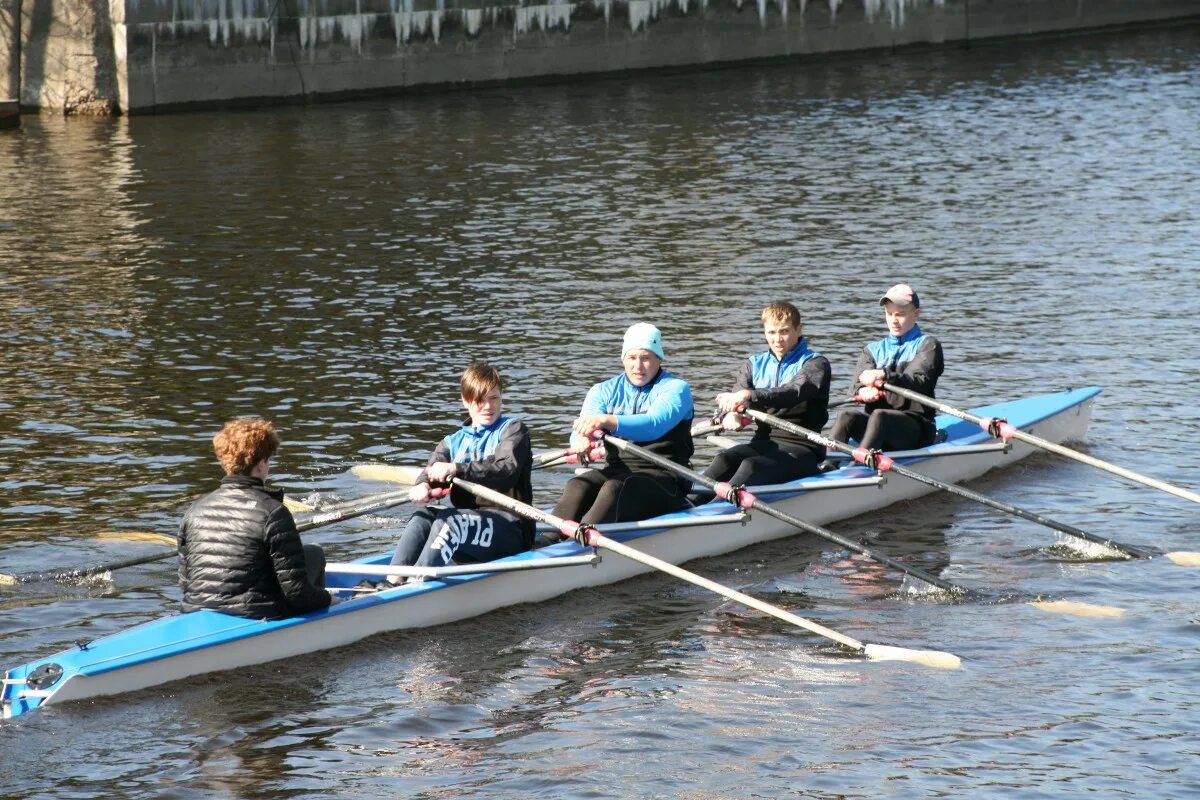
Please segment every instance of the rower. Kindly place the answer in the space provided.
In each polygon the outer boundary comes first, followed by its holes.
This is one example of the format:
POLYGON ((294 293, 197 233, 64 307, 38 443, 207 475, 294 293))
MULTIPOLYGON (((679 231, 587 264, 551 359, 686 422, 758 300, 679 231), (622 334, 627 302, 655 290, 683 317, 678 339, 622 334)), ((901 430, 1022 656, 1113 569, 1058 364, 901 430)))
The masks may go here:
MULTIPOLYGON (((532 455, 529 432, 523 422, 501 414, 503 381, 498 369, 484 362, 475 362, 468 366, 460 378, 460 398, 470 420, 455 432, 445 437, 436 447, 408 495, 412 503, 425 504, 432 499, 435 487, 447 487, 455 477, 476 483, 528 504, 532 501, 531 475, 532 455)), ((448 495, 452 508, 425 507, 410 518, 390 562, 405 566, 440 567, 455 563, 476 563, 489 561, 526 551, 533 546, 534 524, 454 486, 448 495)), ((402 583, 400 576, 390 576, 389 583, 402 583)))
POLYGON ((936 382, 943 371, 943 357, 941 345, 936 338, 923 332, 918 324, 921 311, 919 294, 908 284, 896 284, 880 298, 889 335, 864 347, 854 372, 853 399, 863 407, 842 412, 835 422, 830 437, 842 443, 855 439, 865 449, 902 450, 927 446, 935 441, 934 410, 880 389, 884 381, 934 398, 936 382))
POLYGON ((261 619, 279 619, 329 607, 332 597, 323 589, 325 557, 319 545, 303 545, 290 511, 282 504, 283 491, 265 488, 270 460, 279 449, 280 439, 271 421, 243 417, 226 423, 213 440, 214 450, 226 474, 217 489, 195 502, 183 516, 178 539, 179 575, 185 612, 210 609, 241 617, 261 619))
MULTIPOLYGON (((800 313, 792 303, 777 301, 769 304, 760 313, 768 351, 747 357, 738 371, 733 390, 716 395, 722 429, 733 431, 744 427, 747 422, 741 411, 749 407, 766 412, 811 430, 820 431, 826 423, 831 369, 827 358, 810 349, 804 336, 800 313)), ((703 475, 738 486, 782 483, 817 474, 825 453, 824 448, 798 436, 760 422, 750 442, 722 450, 703 475)), ((710 491, 696 497, 698 503, 708 502, 714 497, 710 491)))
MULTIPOLYGON (((690 429, 694 403, 688 383, 665 370, 660 330, 649 323, 632 324, 624 335, 622 350, 623 373, 590 387, 569 441, 572 452, 586 452, 593 446, 595 431, 611 432, 687 467, 694 450, 690 429)), ((603 469, 591 470, 569 480, 553 514, 586 524, 641 520, 688 507, 686 495, 691 483, 664 469, 636 457, 623 456, 614 446, 605 445, 607 464, 603 469)))

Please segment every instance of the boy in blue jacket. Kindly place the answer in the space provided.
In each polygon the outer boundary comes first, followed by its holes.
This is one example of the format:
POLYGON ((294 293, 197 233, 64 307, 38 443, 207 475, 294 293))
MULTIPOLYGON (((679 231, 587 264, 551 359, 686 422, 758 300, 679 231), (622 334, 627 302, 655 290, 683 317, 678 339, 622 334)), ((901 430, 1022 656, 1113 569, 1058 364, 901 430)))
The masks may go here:
POLYGON ((843 412, 835 422, 830 438, 843 442, 854 439, 865 449, 902 450, 922 447, 933 443, 935 438, 934 410, 885 391, 880 386, 884 381, 934 398, 937 381, 944 369, 942 347, 936 338, 923 332, 917 322, 921 313, 919 295, 908 284, 897 284, 889 289, 878 301, 884 308, 889 335, 864 347, 854 372, 854 398, 863 408, 843 412))
MULTIPOLYGON (((742 427, 741 410, 752 407, 819 433, 826 422, 831 368, 828 359, 810 348, 804 336, 800 313, 792 303, 777 301, 766 306, 760 314, 768 350, 751 356, 744 361, 737 375, 734 388, 715 396, 724 429, 735 430, 742 427)), ((782 483, 817 474, 826 450, 801 437, 759 422, 750 443, 737 445, 719 453, 704 474, 716 480, 742 486, 782 483)), ((713 495, 708 491, 700 495, 697 502, 707 502, 713 495)))
MULTIPOLYGON (((689 384, 662 368, 664 357, 659 329, 647 323, 637 323, 625 332, 622 350, 622 373, 591 387, 573 427, 571 449, 580 453, 592 446, 591 436, 596 429, 612 433, 687 467, 694 450, 690 429, 693 413, 693 401, 689 384)), ((606 449, 607 466, 570 479, 553 513, 558 516, 588 524, 639 520, 685 508, 690 482, 635 456, 622 454, 609 445, 606 449)))
MULTIPOLYGON (((496 367, 477 361, 467 368, 460 381, 461 397, 470 421, 438 444, 409 493, 410 501, 419 504, 430 502, 433 485, 446 486, 455 476, 487 487, 529 504, 532 499, 531 480, 532 454, 528 430, 521 421, 502 415, 502 379, 496 367)), ((488 503, 454 486, 448 498, 453 508, 437 509, 428 506, 411 517, 393 555, 391 564, 442 567, 453 562, 476 563, 494 560, 531 549, 534 535, 533 523, 488 503)))

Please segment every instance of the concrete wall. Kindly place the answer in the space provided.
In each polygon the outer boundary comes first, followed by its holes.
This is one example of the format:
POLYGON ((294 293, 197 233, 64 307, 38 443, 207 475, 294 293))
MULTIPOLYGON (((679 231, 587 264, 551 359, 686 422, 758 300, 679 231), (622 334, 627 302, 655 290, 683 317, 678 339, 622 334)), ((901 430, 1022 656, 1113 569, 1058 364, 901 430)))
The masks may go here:
POLYGON ((19 29, 20 9, 19 0, 0 0, 0 101, 16 99, 18 95, 20 54, 20 34, 19 29))
POLYGON ((34 108, 68 114, 106 114, 117 109, 118 77, 112 21, 114 12, 123 15, 123 0, 96 0, 0 0, 18 11, 19 41, 13 46, 20 54, 16 88, 22 108, 34 108))
POLYGON ((102 111, 109 106, 135 112, 271 98, 367 94, 424 85, 482 83, 611 71, 637 70, 1042 33, 1122 25, 1200 15, 1200 0, 587 0, 521 5, 519 0, 0 0, 0 5, 24 2, 22 103, 60 111, 102 111))

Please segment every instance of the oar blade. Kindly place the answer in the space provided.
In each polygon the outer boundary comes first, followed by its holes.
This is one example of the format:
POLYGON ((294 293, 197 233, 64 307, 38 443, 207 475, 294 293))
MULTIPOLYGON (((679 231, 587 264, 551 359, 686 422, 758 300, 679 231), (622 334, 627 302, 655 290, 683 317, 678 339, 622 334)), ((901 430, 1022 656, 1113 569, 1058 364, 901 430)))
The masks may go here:
POLYGON ((99 539, 147 542, 174 546, 178 543, 175 537, 165 534, 143 531, 102 531, 95 535, 99 539))
POLYGON ((1177 565, 1188 567, 1200 567, 1200 552, 1178 551, 1165 553, 1165 557, 1177 565))
POLYGON ((873 644, 866 644, 864 652, 868 659, 879 661, 903 661, 917 664, 928 667, 944 669, 961 669, 961 658, 951 653, 932 650, 921 650, 873 644))
POLYGON ((1064 600, 1047 601, 1043 600, 1035 600, 1027 604, 1045 613, 1053 613, 1084 617, 1101 618, 1118 618, 1123 616, 1126 612, 1124 608, 1064 600))
POLYGON ((416 479, 423 469, 419 467, 404 465, 372 464, 360 464, 351 468, 351 473, 357 477, 362 479, 411 485, 415 484, 416 479))
POLYGON ((313 506, 288 496, 283 497, 283 505, 290 511, 294 513, 303 512, 310 512, 315 510, 313 506))

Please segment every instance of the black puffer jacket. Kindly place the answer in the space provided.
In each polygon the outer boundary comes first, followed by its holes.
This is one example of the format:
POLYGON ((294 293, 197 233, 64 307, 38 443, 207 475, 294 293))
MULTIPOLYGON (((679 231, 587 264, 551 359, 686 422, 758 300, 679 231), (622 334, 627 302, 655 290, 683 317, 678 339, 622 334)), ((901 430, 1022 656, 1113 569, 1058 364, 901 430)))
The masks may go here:
POLYGON ((179 572, 184 612, 207 608, 238 616, 277 620, 329 606, 330 594, 308 582, 301 540, 290 512, 282 504, 282 492, 266 489, 261 479, 236 474, 223 479, 218 489, 197 501, 187 510, 179 530, 179 572))

